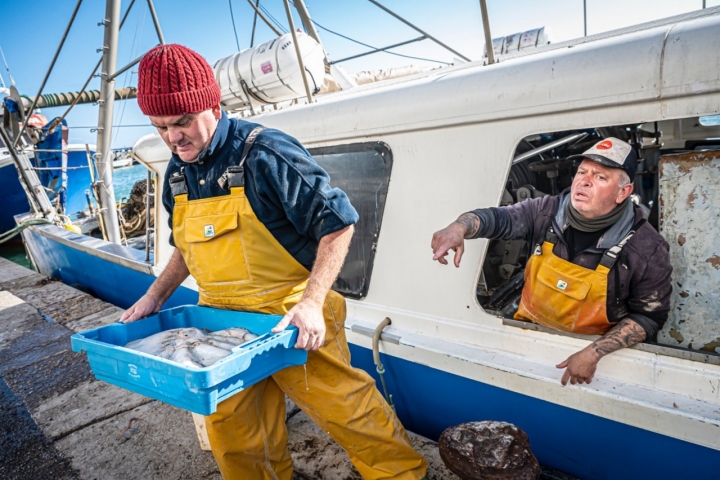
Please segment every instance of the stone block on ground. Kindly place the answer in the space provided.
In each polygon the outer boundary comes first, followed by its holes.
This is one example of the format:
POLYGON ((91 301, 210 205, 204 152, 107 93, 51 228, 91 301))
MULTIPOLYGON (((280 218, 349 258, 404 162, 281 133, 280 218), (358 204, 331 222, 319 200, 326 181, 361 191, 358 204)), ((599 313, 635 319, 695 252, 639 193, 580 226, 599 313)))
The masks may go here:
POLYGON ((63 326, 48 322, 43 319, 36 314, 36 316, 30 316, 29 320, 33 322, 34 327, 6 343, 0 351, 0 373, 23 368, 63 351, 70 350, 70 331, 63 326))
POLYGON ((55 354, 23 367, 6 371, 3 375, 8 385, 23 402, 27 405, 30 410, 34 410, 47 399, 56 395, 72 390, 79 385, 94 378, 84 355, 67 350, 55 354))
POLYGON ((41 325, 49 323, 41 317, 37 310, 9 292, 5 291, 0 291, 0 350, 6 348, 10 343, 41 325))
POLYGON ((8 308, 24 303, 23 299, 20 299, 8 291, 0 291, 0 312, 8 308))
POLYGON ((40 479, 67 480, 75 480, 79 478, 71 467, 69 462, 60 454, 33 421, 21 399, 17 397, 0 377, 0 439, 0 478, 9 480, 40 479))
POLYGON ((68 322, 64 323, 66 327, 76 332, 80 332, 101 327, 112 323, 116 323, 121 317, 125 310, 121 308, 113 306, 110 306, 99 311, 68 322))
POLYGON ((71 433, 55 443, 57 450, 69 459, 73 468, 79 472, 82 478, 110 480, 192 480, 197 479, 222 480, 212 453, 202 451, 198 443, 190 413, 160 402, 153 401, 71 433))
POLYGON ((105 310, 113 306, 108 303, 81 292, 77 291, 78 295, 71 298, 48 304, 43 307, 38 307, 42 312, 57 323, 64 325, 71 321, 105 310))
POLYGON ((95 422, 133 409, 139 406, 154 401, 146 397, 101 381, 93 380, 79 384, 73 389, 51 397, 39 404, 31 412, 34 420, 48 438, 54 439, 65 436, 69 433, 85 427, 95 422))
POLYGON ((66 301, 84 294, 80 291, 74 288, 68 286, 60 282, 42 277, 42 279, 26 287, 17 289, 9 288, 15 295, 34 307, 40 310, 50 305, 66 301))

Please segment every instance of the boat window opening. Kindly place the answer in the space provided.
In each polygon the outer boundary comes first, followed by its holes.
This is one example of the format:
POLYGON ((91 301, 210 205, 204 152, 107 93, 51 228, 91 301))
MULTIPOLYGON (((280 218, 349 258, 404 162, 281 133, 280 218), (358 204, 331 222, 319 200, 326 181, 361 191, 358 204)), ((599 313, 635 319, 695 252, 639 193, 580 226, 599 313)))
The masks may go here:
POLYGON ((392 167, 392 155, 388 145, 377 142, 370 142, 309 149, 315 161, 329 173, 331 186, 342 189, 348 196, 350 201, 359 214, 359 218, 345 263, 333 287, 338 292, 350 298, 361 299, 367 295, 371 277, 375 252, 379 236, 392 167))
MULTIPOLYGON (((669 317, 659 334, 655 346, 664 348, 660 353, 703 361, 702 355, 720 356, 720 326, 715 313, 720 310, 720 266, 720 245, 714 240, 720 233, 717 222, 702 221, 709 213, 715 219, 720 213, 720 123, 701 122, 704 117, 687 118, 536 134, 523 138, 516 147, 500 204, 504 206, 547 195, 556 195, 571 185, 576 168, 569 156, 581 153, 603 138, 616 137, 633 145, 640 159, 631 200, 643 210, 647 222, 661 233, 670 246, 673 289, 669 317), (683 355, 677 351, 697 352, 683 355)), ((524 270, 532 246, 524 240, 489 240, 477 285, 477 298, 483 310, 506 319, 504 324, 567 335, 512 319, 518 308, 524 283, 524 270)))

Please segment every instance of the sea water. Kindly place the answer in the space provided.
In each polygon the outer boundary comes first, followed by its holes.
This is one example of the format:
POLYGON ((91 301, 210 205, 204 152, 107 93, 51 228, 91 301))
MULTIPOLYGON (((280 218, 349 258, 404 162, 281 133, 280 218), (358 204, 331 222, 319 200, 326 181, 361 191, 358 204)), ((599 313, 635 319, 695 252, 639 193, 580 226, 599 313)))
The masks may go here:
POLYGON ((123 199, 123 203, 129 198, 133 185, 140 180, 147 179, 147 169, 141 164, 135 164, 129 167, 120 168, 113 171, 113 182, 116 201, 123 199))

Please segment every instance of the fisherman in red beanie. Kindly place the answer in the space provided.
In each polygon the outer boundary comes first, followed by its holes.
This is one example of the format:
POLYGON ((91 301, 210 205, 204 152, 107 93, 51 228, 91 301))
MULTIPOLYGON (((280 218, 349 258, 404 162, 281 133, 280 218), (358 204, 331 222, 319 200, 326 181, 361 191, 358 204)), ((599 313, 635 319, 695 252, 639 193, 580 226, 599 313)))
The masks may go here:
POLYGON ((172 231, 169 243, 176 247, 167 266, 142 298, 123 314, 122 321, 131 322, 157 311, 190 273, 198 283, 199 305, 228 309, 284 315, 274 332, 282 331, 291 323, 299 329, 296 347, 309 351, 306 365, 287 368, 219 403, 216 413, 205 418, 213 453, 225 479, 259 480, 272 479, 291 480, 293 471, 285 425, 285 399, 286 395, 347 451, 351 460, 364 479, 420 479, 426 475, 427 461, 413 449, 402 425, 366 373, 350 366, 350 355, 344 329, 346 313, 345 298, 330 289, 343 264, 358 216, 344 192, 329 185, 329 177, 297 140, 281 132, 242 120, 229 118, 220 108, 221 93, 211 67, 198 53, 179 45, 161 45, 148 52, 140 63, 137 99, 142 112, 147 115, 173 153, 163 180, 162 201, 169 214, 172 231))

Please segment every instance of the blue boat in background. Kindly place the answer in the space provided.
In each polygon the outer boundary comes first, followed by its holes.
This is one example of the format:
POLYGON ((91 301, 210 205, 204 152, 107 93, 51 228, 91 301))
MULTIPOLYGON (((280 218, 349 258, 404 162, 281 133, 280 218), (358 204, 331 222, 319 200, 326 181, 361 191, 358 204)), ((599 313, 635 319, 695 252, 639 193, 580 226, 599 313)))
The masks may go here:
POLYGON ((14 216, 31 210, 26 194, 21 185, 18 179, 18 175, 9 153, 3 144, 0 152, 0 191, 3 192, 3 207, 0 211, 0 233, 4 233, 14 228, 16 224, 14 216))
MULTIPOLYGON (((66 143, 68 128, 64 119, 61 126, 49 132, 54 119, 42 127, 42 141, 26 151, 50 200, 60 214, 68 216, 73 221, 87 217, 91 207, 96 208, 91 202, 92 176, 90 168, 94 168, 92 158, 95 152, 95 145, 71 144, 66 143)), ((32 210, 25 192, 18 179, 18 174, 8 150, 0 141, 0 189, 3 193, 3 208, 0 212, 0 234, 7 232, 16 226, 15 216, 32 210)))
POLYGON ((92 167, 92 157, 95 152, 95 145, 73 144, 68 145, 66 141, 68 129, 65 119, 62 123, 62 128, 56 128, 50 134, 48 131, 54 120, 43 127, 44 140, 35 146, 35 158, 41 183, 49 190, 48 194, 49 198, 55 205, 58 212, 76 220, 80 213, 90 208, 89 202, 93 176, 90 171, 92 167))

